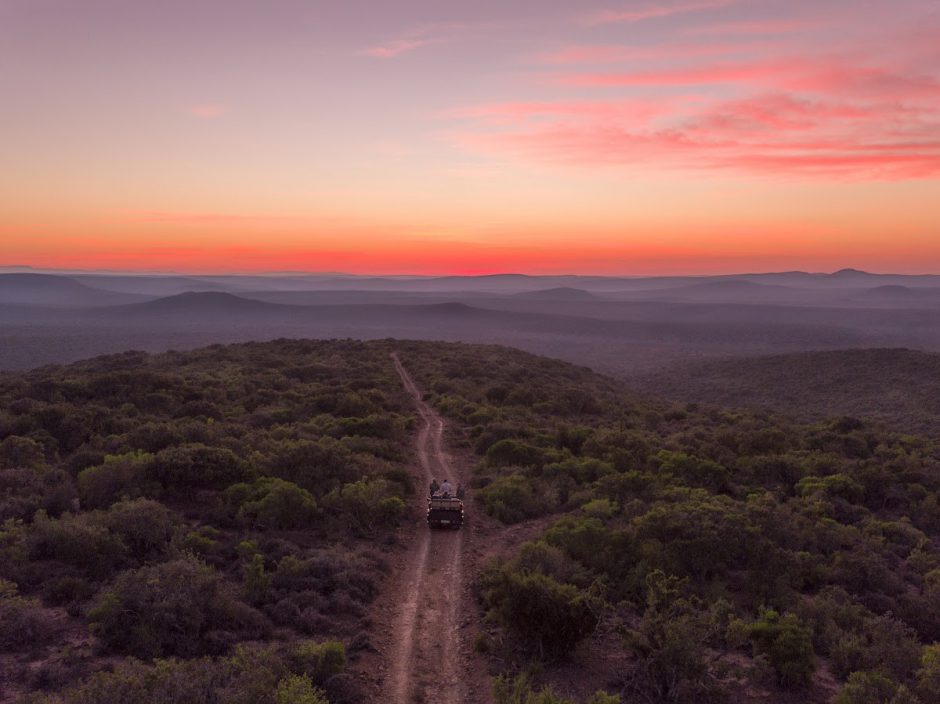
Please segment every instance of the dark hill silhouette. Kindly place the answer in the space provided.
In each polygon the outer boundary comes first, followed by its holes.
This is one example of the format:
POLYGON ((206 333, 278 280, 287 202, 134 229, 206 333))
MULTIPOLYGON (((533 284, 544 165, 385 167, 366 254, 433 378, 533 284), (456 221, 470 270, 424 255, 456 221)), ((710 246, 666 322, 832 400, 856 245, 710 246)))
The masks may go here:
POLYGON ((597 296, 586 290, 572 287, 563 286, 533 291, 528 291, 514 294, 514 298, 523 298, 527 299, 555 301, 555 300, 568 301, 574 300, 579 301, 597 300, 597 296))
POLYGON ((0 304, 18 304, 71 307, 106 306, 144 300, 146 296, 132 295, 106 291, 89 286, 68 277, 56 275, 36 273, 8 273, 0 275, 0 304))
POLYGON ((875 287, 864 291, 860 298, 871 303, 876 303, 898 305, 923 305, 940 304, 940 287, 926 287, 914 288, 896 284, 875 287))
POLYGON ((833 278, 867 278, 877 276, 876 274, 872 274, 864 271, 852 268, 844 268, 829 274, 833 278))
POLYGON ((111 310, 110 313, 126 316, 139 316, 143 317, 154 316, 179 315, 199 317, 208 314, 225 316, 230 315, 242 316, 275 313, 288 313, 292 310, 302 310, 304 307, 270 303, 247 298, 224 292, 188 292, 145 302, 122 306, 111 310))

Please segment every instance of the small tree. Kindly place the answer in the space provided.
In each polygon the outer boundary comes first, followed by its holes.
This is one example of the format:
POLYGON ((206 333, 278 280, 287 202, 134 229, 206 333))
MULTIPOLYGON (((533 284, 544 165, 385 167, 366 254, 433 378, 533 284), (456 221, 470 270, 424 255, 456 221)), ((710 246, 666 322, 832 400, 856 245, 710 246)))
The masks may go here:
POLYGON ((169 655, 192 656, 202 651, 201 637, 211 626, 213 616, 221 606, 220 577, 213 569, 193 559, 181 559, 122 573, 111 590, 105 592, 98 604, 90 613, 93 628, 110 649, 142 657, 169 655))
POLYGON ((294 669, 308 675, 315 684, 323 685, 332 677, 339 674, 344 670, 347 661, 345 647, 340 641, 327 641, 319 643, 307 641, 298 645, 293 654, 294 669))
POLYGON ((833 700, 833 704, 918 704, 917 698, 903 685, 899 685, 881 673, 877 672, 859 672, 851 673, 846 683, 833 700))
POLYGON ((280 529, 302 529, 312 524, 320 514, 316 501, 310 492, 289 481, 273 477, 263 477, 250 484, 240 483, 230 486, 226 491, 226 498, 229 504, 237 508, 237 514, 240 519, 258 527, 280 529))
POLYGON ((356 482, 350 483, 330 493, 325 500, 330 506, 347 517, 364 533, 371 533, 381 528, 396 525, 407 509, 404 501, 396 495, 391 483, 383 479, 363 479, 356 482))
POLYGON ((936 643, 924 648, 921 658, 921 665, 917 672, 918 692, 925 702, 933 702, 940 701, 940 644, 936 643))
POLYGON ((491 570, 484 578, 485 600, 504 624, 522 640, 535 647, 541 657, 561 657, 569 654, 578 643, 593 632, 598 622, 595 600, 571 584, 563 584, 544 574, 519 571, 511 567, 503 566, 491 570))
POLYGON ((709 662, 706 654, 708 649, 722 639, 727 628, 728 605, 723 602, 708 606, 695 597, 682 597, 682 590, 687 582, 657 570, 648 575, 646 606, 639 628, 628 633, 627 644, 637 653, 638 661, 632 684, 645 695, 664 701, 695 701, 706 690, 709 662))
POLYGON ((275 704, 330 704, 322 690, 315 687, 307 675, 291 675, 279 682, 274 699, 275 704))
POLYGON ((756 654, 767 656, 776 674, 780 685, 789 688, 804 686, 808 684, 815 670, 815 656, 813 648, 810 629, 802 625, 794 614, 787 614, 782 616, 775 611, 768 609, 760 613, 760 618, 748 627, 747 631, 756 654))

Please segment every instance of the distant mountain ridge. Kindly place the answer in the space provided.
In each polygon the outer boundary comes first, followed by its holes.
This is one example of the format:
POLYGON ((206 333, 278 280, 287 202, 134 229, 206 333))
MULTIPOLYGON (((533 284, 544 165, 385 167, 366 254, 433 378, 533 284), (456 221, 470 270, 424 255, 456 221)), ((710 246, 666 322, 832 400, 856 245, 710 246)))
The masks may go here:
POLYGON ((150 301, 122 306, 114 312, 128 315, 195 314, 201 313, 234 314, 251 314, 278 311, 286 309, 303 307, 271 303, 241 297, 227 292, 187 292, 150 301))
POLYGON ((62 307, 92 307, 117 305, 146 299, 143 295, 110 292, 87 285, 69 277, 46 274, 24 272, 0 274, 0 303, 36 305, 62 307))
POLYGON ((703 284, 743 288, 747 283, 825 289, 874 287, 884 285, 901 285, 909 287, 940 287, 940 275, 875 274, 854 269, 843 269, 832 273, 780 272, 714 275, 660 276, 533 275, 512 273, 481 275, 413 276, 369 276, 338 274, 228 275, 181 275, 123 274, 86 272, 52 273, 19 272, 0 276, 23 276, 63 278, 103 291, 150 296, 165 296, 188 292, 218 291, 238 294, 253 291, 388 291, 424 293, 479 293, 501 295, 555 291, 583 291, 588 294, 602 294, 606 292, 645 291, 680 288, 703 284))

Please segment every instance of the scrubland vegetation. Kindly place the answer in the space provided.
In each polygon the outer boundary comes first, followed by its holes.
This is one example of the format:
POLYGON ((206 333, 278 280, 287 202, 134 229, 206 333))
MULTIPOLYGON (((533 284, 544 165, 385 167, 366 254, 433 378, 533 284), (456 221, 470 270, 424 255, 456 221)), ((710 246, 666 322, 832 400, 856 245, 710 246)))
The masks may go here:
POLYGON ((875 419, 898 432, 934 436, 940 431, 940 354, 901 348, 886 349, 853 349, 755 357, 742 359, 677 364, 664 371, 638 376, 629 383, 657 395, 686 402, 698 402, 775 411, 804 421, 815 422, 828 417, 849 415, 875 419))
POLYGON ((235 702, 285 704, 357 700, 356 686, 343 672, 347 653, 370 647, 367 609, 387 568, 382 552, 412 490, 405 466, 411 446, 412 407, 383 349, 354 342, 314 343, 275 342, 152 356, 130 353, 0 378, 0 659, 8 692, 40 691, 30 701, 56 703, 235 702))
POLYGON ((370 643, 368 609, 388 568, 383 556, 408 502, 413 409, 387 356, 393 348, 449 423, 453 441, 475 457, 470 510, 507 525, 538 518, 545 531, 473 576, 484 625, 475 646, 495 663, 509 651, 536 667, 499 675, 493 692, 498 704, 558 704, 571 702, 544 686, 540 675, 596 646, 615 650, 620 664, 591 704, 758 700, 910 704, 940 702, 940 446, 933 440, 894 432, 852 416, 799 425, 768 414, 652 401, 584 368, 504 348, 437 343, 277 342, 150 356, 135 352, 0 378, 0 663, 8 689, 41 704, 269 702, 273 704, 358 701, 356 683, 343 669, 370 643))
MULTIPOLYGON (((490 563, 478 580, 479 599, 493 628, 494 647, 527 648, 533 658, 550 661, 572 656, 601 624, 618 635, 625 657, 616 685, 627 701, 698 702, 740 695, 741 683, 808 700, 830 699, 827 683, 834 683, 836 703, 939 701, 940 561, 936 540, 940 529, 940 447, 931 440, 890 432, 858 418, 842 417, 811 425, 791 424, 769 415, 689 405, 677 406, 639 397, 583 368, 502 348, 404 345, 402 357, 428 391, 429 400, 451 419, 459 440, 479 457, 473 487, 481 509, 505 524, 550 515, 550 528, 509 557, 490 563)), ((557 701, 549 694, 505 682, 502 701, 557 701)))

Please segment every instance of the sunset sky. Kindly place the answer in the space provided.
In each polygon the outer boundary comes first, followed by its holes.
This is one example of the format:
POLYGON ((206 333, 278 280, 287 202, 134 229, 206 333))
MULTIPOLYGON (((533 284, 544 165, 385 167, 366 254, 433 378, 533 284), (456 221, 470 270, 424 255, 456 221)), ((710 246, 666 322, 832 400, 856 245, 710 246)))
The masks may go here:
POLYGON ((940 272, 940 2, 936 0, 475 0, 0 0, 0 266, 197 272, 305 270, 362 273, 700 273, 855 267, 877 271, 940 272))

